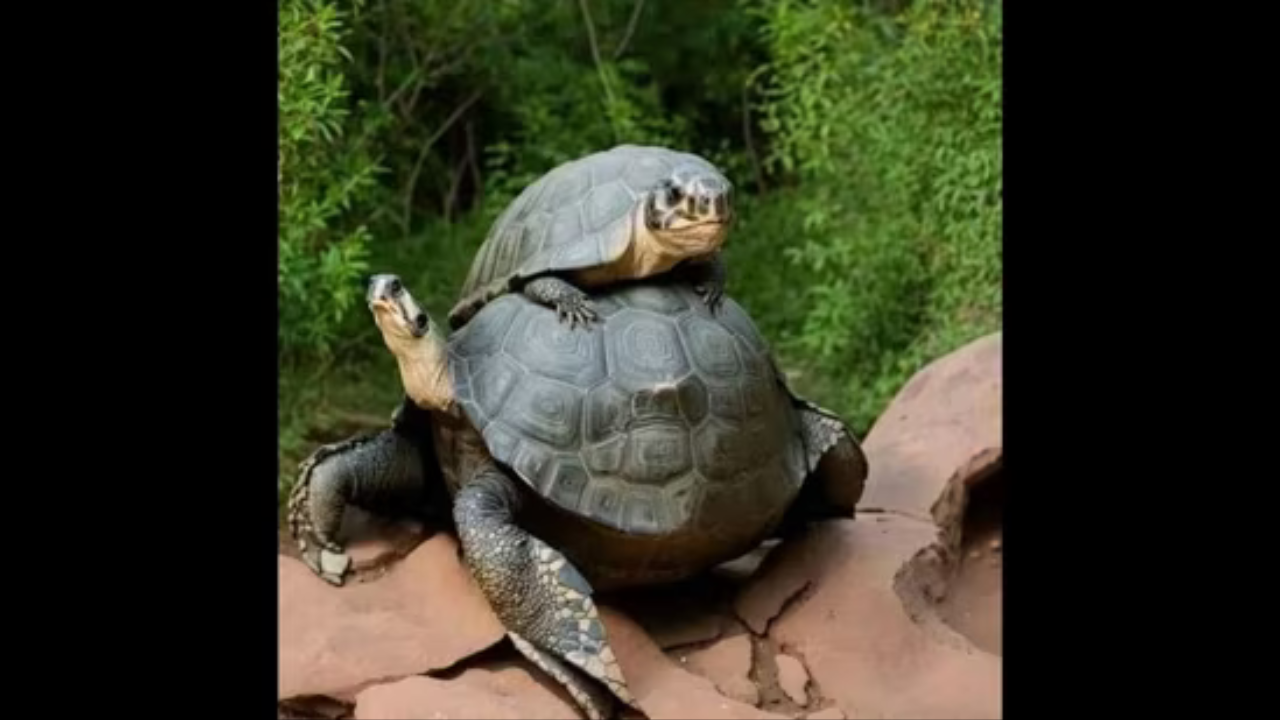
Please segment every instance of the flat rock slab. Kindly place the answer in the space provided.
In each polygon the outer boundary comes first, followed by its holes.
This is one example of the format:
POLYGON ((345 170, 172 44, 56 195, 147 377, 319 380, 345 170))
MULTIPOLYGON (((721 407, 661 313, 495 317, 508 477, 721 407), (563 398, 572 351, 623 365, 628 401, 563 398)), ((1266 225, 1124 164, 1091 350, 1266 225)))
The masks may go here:
POLYGON ((833 700, 848 717, 911 718, 999 718, 1001 714, 1001 659, 983 652, 937 620, 912 618, 895 588, 895 575, 921 550, 931 545, 937 536, 932 524, 888 514, 861 517, 856 521, 834 521, 817 525, 812 531, 779 548, 768 560, 760 578, 744 590, 744 595, 773 594, 771 585, 808 587, 806 594, 771 624, 769 635, 777 645, 803 658, 809 674, 825 699, 833 700))
POLYGON ((422 718, 444 718, 510 720, 577 720, 581 717, 564 693, 548 686, 549 681, 535 676, 531 670, 516 664, 505 664, 497 667, 468 669, 456 678, 445 680, 419 676, 405 678, 396 682, 371 686, 357 694, 354 716, 359 720, 418 720, 422 718))
POLYGON ((753 652, 750 635, 741 633, 721 639, 705 648, 688 651, 673 651, 667 655, 685 668, 711 681, 722 695, 755 706, 760 702, 759 690, 749 677, 752 666, 753 652))
POLYGON ((779 683, 796 704, 821 703, 824 712, 856 718, 1000 718, 1002 711, 1002 662, 941 622, 935 601, 945 595, 955 561, 969 488, 998 466, 1002 449, 1002 335, 997 333, 978 340, 930 364, 909 381, 874 426, 863 445, 872 469, 860 509, 857 521, 828 521, 772 551, 733 602, 734 611, 756 634, 766 634, 773 645, 787 654, 776 658, 779 683))
POLYGON ((779 654, 774 658, 778 673, 778 682, 780 687, 793 702, 801 706, 807 705, 808 701, 807 687, 809 682, 809 677, 803 665, 798 659, 786 654, 779 654))
POLYGON ((279 601, 279 663, 278 700, 307 694, 348 698, 365 685, 445 668, 503 639, 504 631, 470 576, 457 558, 457 543, 450 535, 438 534, 418 547, 377 581, 334 587, 319 579, 298 560, 283 556, 278 557, 279 601))
POLYGON ((676 719, 695 720, 713 720, 782 718, 787 717, 766 712, 720 694, 709 680, 687 671, 668 658, 638 624, 613 608, 601 607, 601 616, 622 671, 642 710, 652 720, 676 719))
MULTIPOLYGON (((805 573, 772 572, 767 577, 762 572, 734 599, 733 608, 739 618, 757 635, 764 635, 773 619, 779 615, 786 604, 807 588, 812 579, 805 573)), ((776 562, 766 562, 765 568, 776 566, 776 562)))
POLYGON ((977 467, 958 475, 957 471, 984 455, 989 456, 1002 447, 1002 333, 996 333, 977 340, 929 364, 912 377, 877 420, 862 444, 870 462, 870 474, 859 508, 876 508, 898 512, 924 520, 932 517, 935 503, 944 496, 949 481, 976 476, 977 467))

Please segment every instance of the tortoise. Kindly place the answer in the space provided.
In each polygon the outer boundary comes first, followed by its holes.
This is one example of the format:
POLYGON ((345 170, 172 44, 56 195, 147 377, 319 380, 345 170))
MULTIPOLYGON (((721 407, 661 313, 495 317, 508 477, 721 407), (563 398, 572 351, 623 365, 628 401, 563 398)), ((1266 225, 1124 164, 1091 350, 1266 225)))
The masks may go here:
POLYGON ((733 220, 732 184, 711 162, 697 155, 654 146, 622 145, 558 165, 526 188, 496 220, 477 253, 457 303, 447 317, 453 330, 463 326, 489 301, 508 292, 519 292, 554 309, 572 328, 597 318, 583 289, 597 288, 616 281, 652 277, 680 265, 685 276, 696 281, 706 303, 714 309, 723 295, 727 271, 720 250, 733 220))
POLYGON ((313 570, 338 585, 348 564, 335 538, 346 504, 382 509, 400 502, 450 502, 464 562, 519 651, 563 685, 588 717, 605 717, 614 698, 635 706, 597 613, 592 591, 673 582, 745 554, 769 537, 782 537, 811 520, 852 516, 869 468, 858 442, 837 416, 791 393, 752 321, 730 298, 714 313, 688 282, 623 283, 592 293, 602 321, 585 333, 563 324, 552 310, 518 293, 497 298, 447 340, 394 274, 372 277, 366 298, 386 344, 396 357, 406 396, 387 431, 322 447, 303 463, 289 504, 292 527, 313 570))

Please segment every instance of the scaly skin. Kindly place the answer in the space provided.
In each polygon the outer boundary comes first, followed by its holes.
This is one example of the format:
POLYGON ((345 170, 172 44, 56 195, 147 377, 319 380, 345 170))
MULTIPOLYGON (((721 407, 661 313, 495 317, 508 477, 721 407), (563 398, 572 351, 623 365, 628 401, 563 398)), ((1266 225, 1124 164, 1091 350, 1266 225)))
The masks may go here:
POLYGON ((372 435, 360 436, 318 448, 300 466, 299 477, 291 493, 288 510, 289 526, 307 564, 325 580, 341 586, 350 563, 338 536, 347 505, 383 515, 428 515, 441 510, 441 489, 428 487, 431 482, 438 484, 438 475, 428 471, 435 455, 420 442, 429 430, 424 428, 424 410, 397 411, 392 428, 372 435), (320 550, 338 556, 322 562, 320 550), (329 571, 330 567, 342 567, 340 571, 329 571))
MULTIPOLYGON (((580 288, 559 276, 546 275, 534 279, 522 287, 523 294, 530 299, 555 310, 559 319, 574 328, 580 325, 586 327, 592 322, 598 320, 598 316, 587 294, 580 288)), ((696 284, 696 289, 713 313, 720 304, 724 296, 727 280, 727 265, 722 254, 717 252, 708 258, 694 261, 686 261, 682 269, 696 284)))
POLYGON ((685 266, 686 270, 695 283, 695 289, 702 297, 707 306, 714 313, 719 306, 724 296, 727 283, 727 264, 722 254, 718 252, 706 260, 686 261, 685 266))
POLYGON ((839 418, 832 413, 803 400, 798 411, 810 472, 797 496, 773 536, 786 539, 812 522, 838 518, 852 518, 863 490, 868 468, 867 460, 859 444, 839 418))
POLYGON ((590 718, 606 718, 610 710, 608 696, 581 677, 581 672, 600 683, 622 702, 635 706, 635 700, 626 685, 591 596, 593 590, 577 569, 560 553, 515 524, 514 518, 520 507, 521 493, 512 480, 490 463, 467 481, 455 496, 454 513, 464 557, 478 583, 519 651, 563 685, 590 718))
POLYGON ((571 329, 580 324, 585 328, 592 321, 597 320, 598 316, 585 292, 560 277, 549 275, 539 277, 524 285, 522 292, 532 300, 556 310, 558 319, 562 322, 569 322, 571 329))

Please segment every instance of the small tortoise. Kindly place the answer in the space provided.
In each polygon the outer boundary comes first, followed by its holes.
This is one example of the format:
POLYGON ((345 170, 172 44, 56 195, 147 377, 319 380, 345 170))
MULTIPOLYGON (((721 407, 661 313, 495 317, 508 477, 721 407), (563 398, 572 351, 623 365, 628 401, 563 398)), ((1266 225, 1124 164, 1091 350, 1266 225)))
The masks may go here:
POLYGON ((386 432, 321 448, 304 463, 290 503, 290 522, 312 569, 337 584, 349 563, 335 539, 346 504, 376 509, 429 496, 436 476, 436 502, 450 502, 465 562, 519 651, 565 686, 588 717, 604 717, 612 703, 593 678, 624 702, 635 706, 591 599, 594 590, 676 581, 729 560, 810 520, 852 516, 867 473, 867 462, 855 438, 837 417, 793 395, 782 380, 760 335, 746 314, 730 299, 714 314, 686 284, 621 284, 591 296, 603 320, 589 333, 561 324, 554 312, 518 294, 498 298, 447 341, 394 275, 372 278, 367 299, 387 346, 396 357, 407 398, 386 432))
POLYGON ((706 303, 714 309, 723 295, 726 273, 720 250, 733 219, 732 186, 728 179, 703 157, 659 147, 623 145, 559 165, 526 188, 497 219, 475 257, 459 302, 448 315, 451 328, 460 328, 492 298, 514 291, 553 308, 571 327, 597 319, 583 288, 599 288, 613 281, 651 277, 684 263, 686 276, 696 280, 706 303))

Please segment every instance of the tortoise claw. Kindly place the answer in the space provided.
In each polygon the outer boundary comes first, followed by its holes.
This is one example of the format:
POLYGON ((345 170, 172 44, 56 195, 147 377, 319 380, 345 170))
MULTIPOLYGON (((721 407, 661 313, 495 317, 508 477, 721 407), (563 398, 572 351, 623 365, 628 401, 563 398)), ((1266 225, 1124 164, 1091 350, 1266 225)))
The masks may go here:
POLYGON ((594 309, 589 300, 572 297, 561 301, 556 304, 557 317, 562 323, 567 322, 571 329, 575 329, 580 325, 584 328, 588 327, 590 323, 599 319, 598 313, 594 309))
POLYGON ((335 553, 323 548, 312 548, 302 552, 302 560, 312 572, 329 584, 340 587, 344 585, 346 577, 353 565, 352 559, 344 553, 335 553))
POLYGON ((701 296, 703 301, 713 315, 716 313, 721 306, 724 296, 724 291, 722 287, 714 285, 700 285, 695 287, 696 292, 701 296))

